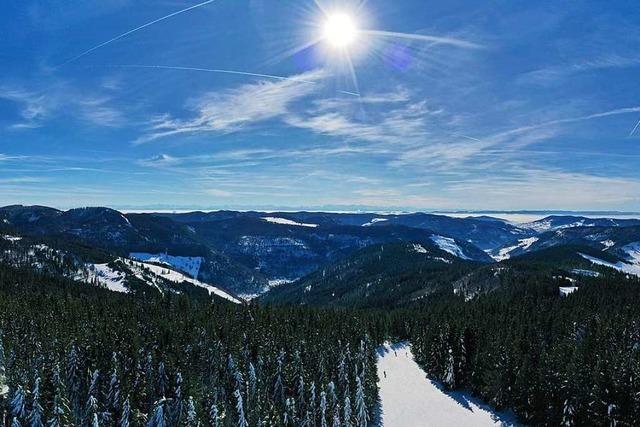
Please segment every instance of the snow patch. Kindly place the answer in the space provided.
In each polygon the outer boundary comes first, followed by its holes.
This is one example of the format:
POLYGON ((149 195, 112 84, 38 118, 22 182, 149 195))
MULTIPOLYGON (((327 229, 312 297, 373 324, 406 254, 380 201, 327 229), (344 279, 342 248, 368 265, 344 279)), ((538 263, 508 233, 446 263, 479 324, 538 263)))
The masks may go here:
POLYGON ((293 282, 298 279, 293 280, 289 279, 270 279, 272 280, 268 280, 268 285, 269 289, 281 286, 286 284, 293 283, 293 282))
POLYGON ((565 297, 578 290, 578 287, 559 287, 559 291, 560 295, 561 296, 565 297))
POLYGON ((423 245, 418 244, 412 244, 412 250, 417 253, 420 253, 425 254, 429 252, 422 246, 423 245))
POLYGON ((432 235, 431 240, 442 250, 455 256, 465 260, 471 260, 456 243, 454 239, 442 236, 436 235, 432 235))
POLYGON ((449 426, 453 427, 476 426, 516 426, 515 417, 507 414, 495 412, 488 405, 464 392, 446 392, 436 383, 428 379, 425 373, 414 360, 410 347, 407 343, 397 344, 385 343, 378 351, 377 365, 381 406, 381 425, 388 427, 433 427, 449 426))
POLYGON ((13 236, 7 235, 3 235, 2 237, 3 239, 13 243, 17 242, 22 240, 22 237, 13 236))
POLYGON ((530 238, 520 239, 516 245, 500 249, 497 255, 491 255, 494 260, 498 261, 502 261, 510 258, 513 251, 520 248, 526 250, 540 239, 537 237, 532 237, 530 238))
POLYGON ((592 277, 599 277, 600 273, 596 271, 583 269, 572 269, 571 272, 572 273, 583 276, 592 277))
POLYGON ((615 243, 615 242, 611 240, 607 240, 600 242, 604 247, 603 251, 604 250, 607 250, 616 244, 615 243))
POLYGON ((629 264, 621 261, 614 264, 610 262, 599 259, 579 252, 579 255, 588 260, 594 264, 600 265, 615 269, 622 272, 638 276, 640 276, 640 264, 629 264))
POLYGON ((624 246, 622 249, 627 255, 627 259, 632 263, 636 265, 640 265, 640 242, 635 242, 624 246))
POLYGON ((241 304, 241 301, 224 291, 218 288, 187 276, 185 274, 160 266, 142 262, 136 263, 135 261, 134 264, 138 264, 138 266, 147 269, 157 276, 175 283, 181 283, 186 282, 199 287, 206 289, 209 293, 217 296, 237 304, 241 304))
POLYGON ((371 226, 377 223, 382 222, 388 221, 388 219, 386 218, 374 218, 369 222, 364 224, 361 226, 366 227, 371 226))
POLYGON ((166 254, 152 254, 148 253, 134 252, 129 255, 130 257, 139 261, 164 264, 186 273, 193 278, 197 278, 204 259, 201 257, 192 257, 174 256, 166 254))
POLYGON ((126 285, 126 275, 109 267, 108 264, 89 264, 89 275, 87 279, 91 281, 95 280, 108 289, 115 292, 124 293, 129 293, 129 290, 126 285))
POLYGON ((313 224, 299 223, 295 221, 283 218, 273 217, 263 217, 262 220, 272 223, 277 224, 283 225, 298 226, 302 227, 315 228, 319 226, 317 224, 313 224))

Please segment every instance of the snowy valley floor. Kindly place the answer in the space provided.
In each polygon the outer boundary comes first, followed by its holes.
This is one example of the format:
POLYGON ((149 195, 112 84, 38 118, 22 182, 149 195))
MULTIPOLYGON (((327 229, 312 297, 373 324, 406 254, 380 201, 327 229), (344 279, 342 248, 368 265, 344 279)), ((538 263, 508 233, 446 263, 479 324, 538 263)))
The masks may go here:
POLYGON ((399 344, 386 344, 378 349, 378 370, 381 405, 380 426, 389 427, 406 427, 453 426, 457 427, 478 426, 516 426, 515 417, 507 414, 497 413, 481 401, 463 392, 446 392, 436 383, 429 380, 424 372, 414 361, 409 344, 401 343, 399 344))

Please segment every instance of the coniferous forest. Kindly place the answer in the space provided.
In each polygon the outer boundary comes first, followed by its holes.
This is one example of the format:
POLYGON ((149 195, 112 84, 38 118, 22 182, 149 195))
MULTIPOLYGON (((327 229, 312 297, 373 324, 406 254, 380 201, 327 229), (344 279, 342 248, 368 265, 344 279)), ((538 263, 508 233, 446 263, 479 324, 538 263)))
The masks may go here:
POLYGON ((185 297, 149 300, 133 299, 93 287, 13 269, 0 269, 0 323, 3 335, 0 356, 2 390, 3 426, 76 426, 307 426, 370 425, 376 401, 375 341, 367 332, 366 323, 348 312, 284 308, 236 307, 224 304, 194 303, 185 297))
POLYGON ((507 274, 500 289, 469 300, 441 290, 414 304, 397 308, 345 309, 251 304, 245 306, 197 300, 181 295, 134 297, 27 270, 0 268, 0 295, 2 422, 5 426, 359 426, 375 425, 378 398, 375 348, 386 340, 410 340, 418 363, 446 389, 466 389, 500 409, 511 409, 523 423, 534 425, 635 425, 640 416, 640 286, 639 280, 613 273, 589 279, 575 295, 559 299, 557 282, 544 271, 507 274))

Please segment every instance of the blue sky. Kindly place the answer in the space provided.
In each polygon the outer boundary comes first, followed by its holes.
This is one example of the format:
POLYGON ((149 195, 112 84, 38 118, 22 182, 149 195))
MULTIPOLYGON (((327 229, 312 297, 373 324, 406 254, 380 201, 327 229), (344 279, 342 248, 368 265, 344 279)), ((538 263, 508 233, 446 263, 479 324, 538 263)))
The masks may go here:
POLYGON ((43 204, 61 207, 104 205, 122 208, 337 208, 362 207, 384 209, 571 209, 640 211, 640 130, 631 132, 640 120, 640 9, 635 1, 518 1, 409 0, 385 1, 218 0, 158 22, 90 50, 133 29, 199 3, 179 0, 8 0, 0 19, 0 204, 43 204), (348 13, 360 28, 355 41, 346 50, 333 48, 321 36, 326 14, 348 13))

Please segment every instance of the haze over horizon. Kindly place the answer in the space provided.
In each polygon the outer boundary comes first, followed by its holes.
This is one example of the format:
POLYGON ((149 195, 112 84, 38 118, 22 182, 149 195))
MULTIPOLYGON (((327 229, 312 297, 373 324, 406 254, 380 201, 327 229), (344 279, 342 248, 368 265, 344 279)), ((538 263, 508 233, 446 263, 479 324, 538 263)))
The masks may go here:
POLYGON ((97 3, 29 0, 5 5, 0 23, 6 34, 0 41, 0 205, 19 203, 65 207, 82 206, 146 207, 155 206, 230 208, 350 206, 392 210, 539 210, 640 211, 639 122, 640 8, 629 2, 578 1, 567 7, 554 1, 479 3, 460 0, 423 2, 417 0, 379 1, 264 2, 255 0, 198 2, 107 0, 97 3))

